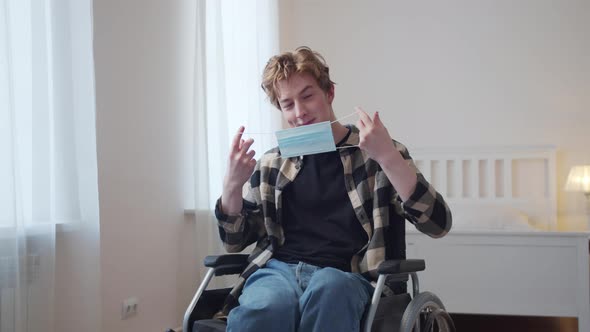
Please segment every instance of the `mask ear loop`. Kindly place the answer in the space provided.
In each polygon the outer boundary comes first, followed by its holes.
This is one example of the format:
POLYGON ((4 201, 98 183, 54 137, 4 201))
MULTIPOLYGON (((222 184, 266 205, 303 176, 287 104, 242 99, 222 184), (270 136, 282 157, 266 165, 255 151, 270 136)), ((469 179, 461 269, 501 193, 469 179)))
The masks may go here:
POLYGON ((354 112, 350 114, 342 117, 331 122, 330 123, 332 124, 341 120, 352 116, 357 115, 357 112, 354 112))
MULTIPOLYGON (((350 114, 333 121, 330 123, 332 124, 341 120, 358 114, 357 112, 354 112, 350 114)), ((359 147, 359 145, 347 145, 349 146, 336 147, 336 149, 343 149, 359 147)))
POLYGON ((336 147, 336 149, 342 149, 353 148, 357 148, 360 146, 358 145, 347 145, 349 146, 336 147))

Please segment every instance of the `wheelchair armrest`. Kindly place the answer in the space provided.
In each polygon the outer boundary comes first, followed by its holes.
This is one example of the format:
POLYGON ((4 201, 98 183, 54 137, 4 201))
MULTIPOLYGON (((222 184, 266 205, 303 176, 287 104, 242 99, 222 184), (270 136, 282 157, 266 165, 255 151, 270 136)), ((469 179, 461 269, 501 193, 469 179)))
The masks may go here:
POLYGON ((378 274, 395 274, 410 273, 425 270, 425 261, 420 259, 410 259, 408 260, 388 260, 381 263, 378 268, 378 274))
POLYGON ((217 267, 221 265, 233 264, 248 264, 248 254, 227 254, 225 255, 221 255, 207 256, 204 260, 204 265, 207 267, 217 267))
POLYGON ((207 267, 214 268, 216 276, 236 274, 240 273, 247 267, 248 263, 248 254, 228 254, 226 255, 207 256, 204 261, 204 265, 207 267))

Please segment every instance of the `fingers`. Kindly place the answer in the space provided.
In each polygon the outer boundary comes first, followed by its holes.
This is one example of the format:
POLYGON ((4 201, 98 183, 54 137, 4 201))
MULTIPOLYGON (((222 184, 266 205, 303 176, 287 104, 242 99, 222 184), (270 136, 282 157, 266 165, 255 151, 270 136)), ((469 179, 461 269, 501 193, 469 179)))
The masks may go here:
POLYGON ((380 118, 379 113, 380 112, 376 111, 373 117, 373 123, 377 126, 384 126, 380 118))
MULTIPOLYGON (((254 158, 256 152, 253 150, 251 150, 245 153, 240 153, 237 158, 238 159, 240 164, 245 166, 249 168, 253 168, 256 164, 256 160, 254 158)), ((245 149, 241 151, 247 151, 247 149, 245 149)))
POLYGON ((256 161, 255 159, 251 159, 248 163, 248 165, 250 168, 254 168, 256 165, 256 161))
POLYGON ((359 113, 359 119, 357 121, 357 127, 359 127, 359 129, 364 129, 366 125, 363 120, 362 116, 360 116, 360 112, 365 112, 358 107, 354 107, 358 115, 359 113))
POLYGON ((240 138, 240 143, 238 149, 233 152, 231 158, 237 162, 243 164, 250 165, 253 160, 255 165, 256 161, 253 159, 255 155, 255 150, 249 150, 254 142, 253 138, 249 138, 245 140, 240 138))
POLYGON ((363 128, 367 127, 371 128, 376 127, 385 127, 382 122, 378 111, 375 112, 372 117, 361 108, 359 107, 354 107, 357 112, 359 116, 358 124, 359 128, 363 128))
POLYGON ((255 151, 253 150, 248 151, 245 155, 245 157, 249 158, 247 159, 252 159, 255 155, 255 151))
POLYGON ((248 150, 254 142, 255 141, 251 138, 250 138, 246 140, 241 139, 240 150, 241 154, 245 155, 247 151, 248 153, 248 150))
POLYGON ((232 139, 228 162, 228 167, 226 175, 226 180, 241 187, 246 182, 252 173, 255 167, 257 162, 254 158, 255 154, 254 150, 249 150, 254 142, 253 138, 244 139, 242 138, 244 133, 245 127, 241 125, 232 139))
POLYGON ((357 112, 359 116, 359 120, 364 124, 362 125, 368 126, 366 125, 371 125, 373 121, 372 120, 368 114, 361 108, 359 107, 355 107, 355 109, 357 112))
POLYGON ((245 140, 242 138, 245 128, 244 126, 239 126, 238 130, 232 140, 231 146, 232 154, 238 153, 242 156, 245 155, 248 150, 253 143, 255 141, 251 138, 249 138, 245 140))
POLYGON ((359 116, 359 119, 357 123, 359 129, 369 129, 373 128, 374 124, 374 118, 372 119, 362 108, 358 107, 355 108, 359 116))
POLYGON ((245 127, 244 126, 240 126, 238 129, 238 130, 232 141, 231 146, 232 150, 234 151, 238 151, 240 148, 242 140, 242 135, 244 131, 245 127))

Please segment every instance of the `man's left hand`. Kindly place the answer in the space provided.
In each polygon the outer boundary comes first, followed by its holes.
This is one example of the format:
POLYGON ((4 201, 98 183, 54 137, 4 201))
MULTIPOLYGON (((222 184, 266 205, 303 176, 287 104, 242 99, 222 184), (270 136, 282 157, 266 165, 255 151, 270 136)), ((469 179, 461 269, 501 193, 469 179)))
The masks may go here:
POLYGON ((357 122, 357 126, 359 129, 359 137, 360 135, 359 147, 367 153, 370 158, 381 164, 391 157, 396 150, 391 137, 381 120, 378 112, 375 112, 372 117, 359 107, 355 107, 356 110, 359 115, 359 119, 357 122))

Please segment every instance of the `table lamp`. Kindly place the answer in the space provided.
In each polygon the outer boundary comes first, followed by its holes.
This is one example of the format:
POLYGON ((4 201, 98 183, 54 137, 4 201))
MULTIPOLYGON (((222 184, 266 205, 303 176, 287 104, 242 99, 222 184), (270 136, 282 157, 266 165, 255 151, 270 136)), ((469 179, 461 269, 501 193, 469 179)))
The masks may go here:
POLYGON ((589 215, 588 225, 590 229, 590 165, 581 165, 572 167, 569 173, 565 187, 565 190, 568 191, 583 192, 587 199, 586 211, 589 215))

